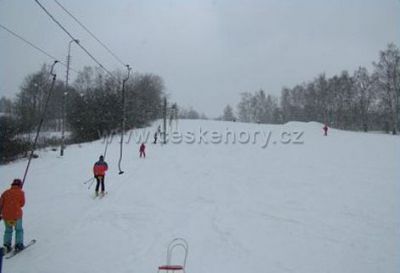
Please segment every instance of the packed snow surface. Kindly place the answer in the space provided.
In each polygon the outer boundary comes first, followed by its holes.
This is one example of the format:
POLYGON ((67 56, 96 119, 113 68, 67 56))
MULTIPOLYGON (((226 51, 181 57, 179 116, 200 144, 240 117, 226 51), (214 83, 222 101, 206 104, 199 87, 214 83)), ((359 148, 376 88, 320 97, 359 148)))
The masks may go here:
MULTIPOLYGON (((35 238, 39 241, 32 247, 2 264, 4 273, 153 273, 165 262, 168 243, 178 237, 186 239, 189 245, 186 273, 294 272, 299 273, 321 272, 348 273, 398 273, 400 268, 400 138, 396 136, 329 130, 328 136, 323 136, 322 124, 293 122, 283 125, 265 125, 210 121, 186 121, 171 124, 177 131, 166 145, 152 144, 154 133, 160 122, 156 122, 153 127, 135 130, 126 135, 121 166, 124 174, 118 175, 119 139, 115 137, 107 148, 106 159, 110 167, 105 180, 107 195, 102 199, 93 199, 94 185, 90 188, 84 182, 92 177, 92 166, 105 149, 104 141, 68 146, 63 157, 50 149, 39 151, 39 158, 32 161, 24 189, 27 201, 24 210, 25 241, 35 238), (140 135, 149 136, 145 159, 139 158, 140 135)), ((0 167, 0 190, 8 189, 13 178, 23 176, 27 161, 22 160, 0 167)), ((183 251, 178 247, 173 254, 173 262, 179 264, 183 259, 183 251)))

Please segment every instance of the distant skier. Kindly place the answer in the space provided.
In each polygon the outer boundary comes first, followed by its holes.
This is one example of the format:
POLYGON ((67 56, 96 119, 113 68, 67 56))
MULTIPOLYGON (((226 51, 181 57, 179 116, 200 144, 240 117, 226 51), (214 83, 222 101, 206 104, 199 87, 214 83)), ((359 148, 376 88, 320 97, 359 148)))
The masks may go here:
POLYGON ((157 142, 158 135, 156 131, 154 135, 154 140, 153 144, 156 144, 157 142))
POLYGON ((101 187, 101 194, 104 195, 105 193, 104 178, 105 180, 105 173, 108 169, 108 165, 107 164, 104 160, 104 156, 101 155, 99 158, 99 161, 98 161, 94 164, 93 169, 94 176, 97 182, 95 190, 95 195, 98 197, 100 185, 101 187))
POLYGON ((325 124, 323 128, 324 132, 324 136, 327 136, 328 128, 329 127, 325 124))
POLYGON ((140 159, 143 155, 144 159, 146 156, 145 152, 145 148, 146 148, 144 143, 142 143, 139 150, 140 154, 140 159))
POLYGON ((22 181, 19 179, 14 179, 11 185, 11 188, 3 192, 0 198, 0 214, 1 212, 0 220, 3 219, 4 220, 5 228, 3 240, 3 244, 6 252, 10 252, 13 249, 11 248, 13 231, 15 228, 15 246, 14 248, 16 252, 20 251, 24 249, 23 238, 23 232, 22 221, 23 213, 22 208, 25 204, 25 197, 24 192, 22 189, 22 181))

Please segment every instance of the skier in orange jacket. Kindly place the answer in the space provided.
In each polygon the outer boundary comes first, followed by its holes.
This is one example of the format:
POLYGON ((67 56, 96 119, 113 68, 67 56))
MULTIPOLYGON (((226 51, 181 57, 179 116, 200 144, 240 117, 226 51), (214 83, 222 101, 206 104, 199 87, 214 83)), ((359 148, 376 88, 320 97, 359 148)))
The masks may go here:
POLYGON ((22 208, 25 204, 25 195, 22 189, 22 181, 19 179, 14 179, 11 185, 11 188, 3 192, 0 198, 0 210, 1 216, 0 220, 2 219, 4 220, 5 228, 3 243, 4 247, 7 252, 11 251, 12 247, 11 248, 13 231, 15 228, 15 245, 14 249, 18 252, 24 249, 23 238, 23 232, 22 221, 23 213, 22 208))

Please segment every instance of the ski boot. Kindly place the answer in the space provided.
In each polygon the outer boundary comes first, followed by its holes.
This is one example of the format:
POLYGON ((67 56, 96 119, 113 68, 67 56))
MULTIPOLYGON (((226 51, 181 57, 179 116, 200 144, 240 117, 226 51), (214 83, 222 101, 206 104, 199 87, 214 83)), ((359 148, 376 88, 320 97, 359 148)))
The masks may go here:
POLYGON ((23 244, 24 243, 19 243, 15 245, 15 251, 17 252, 21 251, 25 248, 23 244))
POLYGON ((10 244, 4 244, 3 247, 4 254, 6 254, 12 251, 12 248, 10 244))

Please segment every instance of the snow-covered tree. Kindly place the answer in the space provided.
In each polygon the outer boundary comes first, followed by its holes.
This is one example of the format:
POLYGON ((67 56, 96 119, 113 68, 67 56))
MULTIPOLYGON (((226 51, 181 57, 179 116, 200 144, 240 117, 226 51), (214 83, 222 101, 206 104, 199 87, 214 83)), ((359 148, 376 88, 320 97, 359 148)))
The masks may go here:
POLYGON ((223 113, 222 120, 229 121, 235 121, 236 119, 234 114, 233 109, 230 105, 227 105, 224 109, 223 113))

